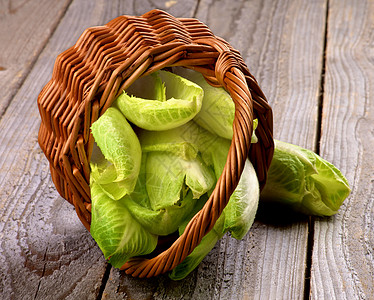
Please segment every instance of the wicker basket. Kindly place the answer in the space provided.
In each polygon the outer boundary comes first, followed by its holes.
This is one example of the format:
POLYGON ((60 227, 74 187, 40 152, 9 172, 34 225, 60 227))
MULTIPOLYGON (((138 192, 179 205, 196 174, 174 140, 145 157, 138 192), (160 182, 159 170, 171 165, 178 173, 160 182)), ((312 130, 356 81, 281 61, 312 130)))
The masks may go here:
POLYGON ((148 277, 155 276, 173 269, 198 245, 202 238, 214 225, 228 201, 237 184, 244 167, 245 159, 249 156, 257 173, 261 187, 265 184, 267 171, 273 155, 272 120, 272 111, 255 79, 250 73, 239 53, 224 40, 213 35, 207 26, 195 19, 176 18, 163 11, 153 10, 139 17, 129 16, 121 16, 104 25, 86 29, 75 45, 58 56, 55 63, 52 78, 43 89, 38 98, 38 105, 42 121, 39 133, 39 143, 49 161, 53 181, 60 195, 75 206, 76 212, 84 225, 89 231, 91 216, 91 206, 89 182, 90 173, 89 164, 94 140, 90 131, 91 124, 109 107, 120 93, 125 90, 138 78, 163 68, 175 66, 190 68, 202 73, 208 82, 214 86, 223 86, 230 94, 235 104, 234 135, 224 170, 211 196, 205 205, 189 223, 182 236, 177 239, 164 251, 152 258, 133 258, 123 266, 127 273, 140 277, 148 277), (260 142, 250 145, 254 117, 260 121, 256 132, 260 142))

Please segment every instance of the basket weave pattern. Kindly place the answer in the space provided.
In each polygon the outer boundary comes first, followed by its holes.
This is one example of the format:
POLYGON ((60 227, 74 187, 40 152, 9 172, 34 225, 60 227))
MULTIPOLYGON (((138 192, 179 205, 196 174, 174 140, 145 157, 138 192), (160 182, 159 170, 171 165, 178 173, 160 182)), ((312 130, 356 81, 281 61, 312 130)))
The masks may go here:
POLYGON ((173 269, 177 265, 197 246, 205 234, 213 227, 237 185, 244 167, 245 159, 249 157, 257 173, 261 187, 265 184, 267 171, 270 164, 273 152, 272 123, 272 111, 255 79, 250 73, 239 53, 224 40, 213 35, 207 26, 195 19, 176 18, 160 10, 153 10, 139 17, 121 16, 105 25, 86 29, 74 46, 59 55, 56 60, 52 78, 43 89, 38 98, 38 105, 42 121, 39 133, 39 143, 49 161, 52 179, 60 195, 74 205, 77 213, 84 226, 89 230, 91 218, 91 206, 89 182, 90 172, 89 164, 94 141, 90 129, 91 124, 99 118, 123 90, 127 89, 136 79, 163 68, 177 66, 190 68, 202 73, 207 81, 214 86, 222 86, 229 92, 235 104, 234 135, 224 170, 211 196, 201 211, 194 216, 183 233, 168 249, 152 259, 133 258, 123 266, 127 273, 140 277, 149 277, 158 275, 173 269), (260 121, 256 132, 259 142, 251 145, 252 126, 254 117, 260 121))

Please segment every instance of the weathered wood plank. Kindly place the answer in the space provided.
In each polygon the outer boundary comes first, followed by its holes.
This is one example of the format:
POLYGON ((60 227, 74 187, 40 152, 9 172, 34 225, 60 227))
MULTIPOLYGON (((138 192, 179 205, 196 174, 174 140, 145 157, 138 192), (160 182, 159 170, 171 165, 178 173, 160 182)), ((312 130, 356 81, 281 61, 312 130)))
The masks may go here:
MULTIPOLYGON (((94 298, 98 295, 106 265, 97 246, 78 220, 72 207, 58 196, 51 182, 47 162, 37 143, 37 134, 40 122, 36 101, 37 96, 43 86, 50 78, 56 56, 75 42, 84 29, 90 26, 104 23, 118 15, 118 2, 97 1, 93 2, 75 1, 71 6, 51 39, 0 121, 0 211, 1 221, 0 226, 2 242, 0 246, 0 299, 43 299, 70 298, 75 299, 94 298)), ((30 51, 37 53, 39 45, 33 44, 30 51)), ((39 20, 32 20, 33 27, 38 26, 39 20)))
MULTIPOLYGON (((239 50, 261 85, 274 108, 275 114, 275 134, 277 138, 313 149, 315 144, 318 108, 318 97, 322 60, 326 1, 296 1, 292 2, 282 1, 275 3, 271 1, 206 1, 200 1, 196 16, 210 27, 215 34, 223 37, 239 50)), ((131 278, 113 268, 104 292, 103 299, 173 299, 178 298, 193 299, 301 299, 304 294, 305 267, 307 251, 307 218, 301 219, 291 215, 285 216, 283 220, 275 213, 264 212, 243 241, 238 241, 228 236, 224 237, 194 272, 181 282, 172 282, 165 275, 151 281, 131 278)))
POLYGON ((0 118, 6 108, 15 92, 22 82, 30 70, 33 63, 45 45, 58 23, 71 0, 57 1, 42 0, 38 1, 10 1, 0 1, 0 90, 2 91, 0 99, 0 118))
POLYGON ((118 7, 118 15, 125 14, 141 15, 152 9, 160 9, 168 12, 176 17, 188 17, 192 16, 197 7, 198 0, 185 0, 183 1, 173 0, 127 0, 125 1, 121 1, 118 7))
MULTIPOLYGON (((322 60, 326 1, 243 1, 235 8, 228 1, 225 6, 222 2, 202 1, 203 8, 197 17, 206 21, 214 31, 221 35, 239 49, 248 65, 260 84, 272 105, 274 114, 274 131, 275 138, 290 142, 314 150, 318 111, 318 97, 322 60)), ((243 243, 228 238, 222 242, 220 247, 226 256, 222 278, 228 279, 239 284, 220 283, 221 279, 217 277, 213 283, 216 298, 230 299, 240 295, 245 298, 254 299, 303 299, 308 229, 306 219, 299 221, 292 219, 280 226, 274 219, 274 215, 268 218, 269 212, 263 211, 260 220, 256 222, 243 243), (235 264, 229 265, 233 258, 236 259, 235 264)))
MULTIPOLYGON (((36 139, 39 119, 36 104, 37 94, 50 77, 54 60, 59 53, 73 44, 86 27, 105 23, 119 14, 140 14, 154 7, 166 9, 177 16, 192 17, 197 1, 176 2, 124 1, 73 1, 55 33, 17 94, 0 122, 0 131, 6 133, 0 136, 0 201, 1 231, 3 243, 0 247, 0 292, 2 298, 75 298, 97 298, 106 265, 100 252, 75 215, 72 208, 58 196, 49 178, 47 164, 36 143, 36 139), (60 290, 54 289, 57 283, 60 290)), ((282 1, 276 4, 269 0, 248 2, 216 1, 200 1, 197 17, 208 24, 216 34, 224 37, 239 49, 274 107, 276 128, 275 133, 277 138, 313 148, 315 136, 319 78, 321 66, 325 1, 298 1, 292 2, 282 1)), ((226 236, 203 262, 196 271, 183 281, 173 282, 165 276, 149 280, 134 279, 112 268, 102 297, 108 299, 147 298, 160 298, 173 299, 177 297, 219 299, 283 297, 289 299, 303 297, 307 231, 306 222, 293 221, 280 225, 268 220, 266 213, 255 225, 243 241, 236 241, 226 236)))
MULTIPOLYGON (((47 161, 36 142, 40 119, 36 103, 38 94, 51 75, 55 57, 74 43, 85 28, 105 23, 121 14, 141 14, 155 7, 153 3, 148 2, 137 8, 138 1, 90 1, 76 0, 70 6, 53 35, 43 50, 20 88, 13 86, 9 88, 10 95, 15 95, 0 121, 0 232, 1 237, 0 252, 0 299, 96 299, 99 294, 103 278, 107 265, 98 247, 78 219, 72 207, 58 195, 51 181, 47 161)), ((180 12, 194 10, 194 2, 186 2, 180 12)), ((34 19, 28 22, 35 27, 40 23, 34 19)), ((35 49, 35 56, 40 52, 34 43, 30 48, 35 49)), ((175 10, 179 5, 168 5, 175 10)))
POLYGON ((347 177, 352 189, 351 195, 345 202, 338 215, 328 220, 317 220, 315 227, 315 240, 312 260, 311 299, 373 299, 374 291, 374 232, 373 228, 374 214, 374 130, 374 98, 374 64, 372 51, 374 43, 374 1, 339 1, 331 0, 329 5, 328 34, 326 57, 326 77, 322 119, 321 154, 336 165, 347 177))

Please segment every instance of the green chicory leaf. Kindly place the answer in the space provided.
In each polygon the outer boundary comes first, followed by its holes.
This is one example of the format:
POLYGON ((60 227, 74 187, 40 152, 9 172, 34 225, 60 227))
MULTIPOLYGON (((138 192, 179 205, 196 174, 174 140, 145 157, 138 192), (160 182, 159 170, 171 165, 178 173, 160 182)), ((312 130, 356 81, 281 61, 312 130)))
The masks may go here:
MULTIPOLYGON (((216 136, 198 125, 193 121, 191 121, 177 128, 158 132, 150 131, 141 131, 139 134, 139 139, 141 143, 143 152, 158 151, 164 151, 177 156, 186 160, 194 159, 199 155, 206 165, 213 167, 213 157, 220 156, 219 162, 223 163, 221 173, 225 162, 220 158, 223 157, 226 159, 229 147, 231 142, 229 140, 216 136)), ((215 171, 215 175, 220 175, 215 171)))
MULTIPOLYGON (((180 280, 184 278, 197 267, 207 254, 212 250, 215 245, 224 235, 228 230, 235 239, 242 239, 252 225, 257 211, 259 196, 259 185, 256 173, 252 165, 248 159, 237 187, 232 195, 228 204, 224 209, 221 215, 216 222, 212 230, 204 236, 200 243, 184 261, 175 267, 169 275, 170 278, 174 280, 180 280)), ((184 222, 180 228, 180 234, 182 234, 188 222, 184 222)), ((194 211, 197 212, 202 207, 199 207, 194 211)))
POLYGON ((256 172, 249 160, 247 160, 241 177, 237 187, 230 198, 230 200, 223 211, 225 218, 223 232, 229 231, 233 237, 239 240, 242 239, 252 226, 257 210, 259 199, 260 190, 259 188, 259 184, 256 172))
POLYGON ((265 201, 274 201, 283 203, 289 205, 295 210, 307 214, 322 216, 330 216, 336 214, 341 205, 344 200, 350 193, 350 188, 346 179, 336 167, 313 152, 298 146, 279 141, 275 141, 275 150, 273 158, 268 174, 267 182, 261 194, 261 199, 265 201))
POLYGON ((213 171, 206 166, 198 157, 192 160, 185 160, 173 154, 164 152, 149 152, 146 169, 147 174, 146 185, 152 208, 155 210, 178 204, 181 198, 187 189, 188 188, 192 191, 194 199, 197 199, 202 195, 211 190, 215 184, 215 177, 213 171), (184 189, 184 185, 187 187, 184 189))
POLYGON ((205 193, 209 191, 214 187, 216 179, 213 172, 206 163, 202 154, 205 148, 213 137, 204 129, 200 130, 196 124, 190 122, 177 128, 158 132, 144 131, 140 132, 139 137, 144 152, 148 153, 147 173, 150 174, 153 170, 157 170, 147 181, 147 185, 148 193, 152 193, 151 198, 158 199, 161 197, 160 192, 164 193, 162 202, 173 204, 178 199, 184 182, 188 188, 192 190, 194 198, 198 198, 205 193), (165 201, 166 196, 169 200, 165 201))
POLYGON ((195 122, 212 133, 221 137, 231 140, 233 135, 233 125, 235 110, 235 106, 233 101, 229 94, 222 88, 213 87, 206 81, 201 73, 185 68, 175 68, 175 72, 179 75, 195 83, 204 89, 204 96, 201 109, 194 119, 195 122))
POLYGON ((154 210, 150 208, 140 205, 133 197, 129 196, 125 196, 123 200, 126 206, 133 217, 150 233, 160 236, 165 236, 172 233, 176 232, 180 226, 181 222, 185 220, 196 203, 197 199, 193 199, 191 192, 188 192, 180 201, 180 203, 175 205, 171 205, 165 208, 154 210))
POLYGON ((165 130, 177 127, 191 120, 200 111, 204 92, 202 88, 192 82, 170 72, 164 71, 159 71, 150 75, 152 80, 147 79, 147 82, 154 83, 146 87, 141 87, 137 90, 135 95, 130 95, 126 92, 119 96, 114 105, 119 108, 126 118, 134 124, 141 128, 149 130, 165 130), (148 96, 153 98, 142 98, 144 92, 141 91, 147 89, 155 91, 152 93, 147 92, 144 96, 148 96), (141 96, 135 96, 140 94, 141 96))
POLYGON ((91 180, 94 180, 110 198, 117 200, 132 192, 135 186, 140 169, 141 157, 141 147, 138 138, 130 125, 120 111, 115 108, 111 107, 95 122, 93 123, 91 128, 95 141, 99 148, 95 148, 97 153, 93 155, 90 163, 91 169, 91 180))
POLYGON ((91 182, 92 217, 90 230, 91 234, 103 252, 106 259, 115 267, 119 268, 131 257, 141 255, 149 254, 156 248, 158 237, 150 233, 142 227, 136 219, 132 217, 123 199, 118 200, 114 200, 107 196, 100 186, 94 182, 91 182))
MULTIPOLYGON (((153 191, 153 186, 150 186, 148 181, 148 188, 151 192, 152 197, 148 197, 147 186, 147 179, 153 183, 163 179, 159 177, 172 167, 165 164, 162 166, 163 172, 159 173, 159 165, 154 168, 147 168, 149 156, 155 155, 158 153, 143 153, 142 160, 142 165, 137 184, 132 194, 124 198, 124 200, 132 216, 136 218, 140 224, 151 233, 159 235, 167 235, 177 231, 182 221, 188 216, 195 206, 197 201, 201 201, 201 199, 194 199, 192 191, 188 189, 188 185, 185 183, 187 170, 183 170, 183 175, 181 172, 181 181, 180 185, 172 185, 177 191, 174 201, 168 202, 170 199, 166 190, 162 188, 164 185, 156 186, 156 192, 153 191), (162 191, 165 194, 159 195, 162 191)), ((172 174, 166 174, 167 178, 174 182, 174 178, 169 177, 172 174)), ((163 157, 156 157, 157 161, 163 157)), ((209 184, 215 184, 214 180, 209 184)))

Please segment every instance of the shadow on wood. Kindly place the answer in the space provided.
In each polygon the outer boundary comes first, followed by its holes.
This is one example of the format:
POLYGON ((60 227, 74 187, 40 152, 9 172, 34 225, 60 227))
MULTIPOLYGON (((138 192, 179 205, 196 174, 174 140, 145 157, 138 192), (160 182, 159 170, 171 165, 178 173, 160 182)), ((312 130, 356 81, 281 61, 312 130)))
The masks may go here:
POLYGON ((272 203, 268 202, 260 201, 259 206, 256 217, 256 221, 267 225, 278 226, 287 226, 291 225, 295 223, 304 222, 308 223, 309 216, 296 212, 284 205, 277 203, 272 203))

